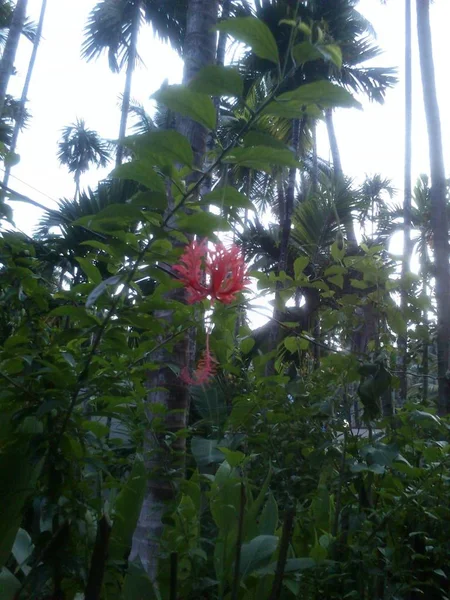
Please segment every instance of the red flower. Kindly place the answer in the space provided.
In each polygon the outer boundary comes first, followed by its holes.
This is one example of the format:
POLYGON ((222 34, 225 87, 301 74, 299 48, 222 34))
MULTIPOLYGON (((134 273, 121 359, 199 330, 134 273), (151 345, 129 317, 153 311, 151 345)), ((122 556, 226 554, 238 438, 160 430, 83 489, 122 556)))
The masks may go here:
POLYGON ((221 242, 209 251, 207 241, 199 242, 193 241, 187 246, 180 260, 180 264, 173 267, 179 278, 185 285, 187 292, 187 300, 190 304, 209 298, 227 304, 232 302, 238 292, 242 291, 248 282, 246 266, 240 249, 234 245, 227 249, 221 242))
POLYGON ((180 375, 181 380, 187 385, 201 385, 206 384, 215 373, 216 369, 216 359, 211 354, 209 348, 209 332, 206 338, 206 348, 202 358, 199 361, 196 369, 191 376, 187 367, 183 368, 180 375))

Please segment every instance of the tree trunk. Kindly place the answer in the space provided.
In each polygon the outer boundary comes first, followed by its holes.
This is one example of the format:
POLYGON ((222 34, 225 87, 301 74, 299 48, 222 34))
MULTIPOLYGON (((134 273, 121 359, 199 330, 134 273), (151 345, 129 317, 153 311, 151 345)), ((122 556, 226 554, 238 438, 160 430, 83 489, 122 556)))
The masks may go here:
MULTIPOLYGON (((404 242, 402 264, 402 282, 400 310, 402 315, 406 315, 408 300, 408 290, 405 280, 410 270, 411 242, 411 178, 412 114, 412 66, 411 43, 411 0, 405 0, 405 151, 404 174, 404 195, 403 210, 404 232, 404 242)), ((407 330, 403 335, 399 336, 398 342, 400 365, 400 404, 406 403, 407 393, 407 330)))
MULTIPOLYGON (((338 197, 343 190, 345 185, 345 181, 342 166, 339 149, 334 127, 332 109, 327 109, 325 112, 326 122, 330 148, 333 162, 335 196, 338 197)), ((348 222, 344 224, 349 244, 355 246, 357 245, 356 237, 354 229, 353 220, 350 218, 348 222)))
MULTIPOLYGON (((219 35, 217 50, 216 63, 218 65, 223 66, 225 63, 226 49, 228 36, 226 32, 221 31, 219 35)), ((230 8, 231 4, 231 0, 224 0, 222 6, 221 19, 225 20, 229 18, 230 8)))
POLYGON ((130 104, 132 80, 137 58, 137 45, 141 19, 141 13, 142 1, 137 1, 135 7, 135 13, 133 17, 133 21, 131 34, 129 54, 127 65, 126 78, 122 102, 121 119, 120 124, 118 145, 116 159, 116 166, 118 166, 122 163, 123 157, 123 146, 121 142, 126 136, 127 123, 130 104))
POLYGON ((0 117, 4 109, 9 79, 13 72, 15 59, 20 38, 26 16, 27 0, 18 0, 14 11, 7 39, 0 65, 0 117))
MULTIPOLYGON (((422 400, 425 404, 428 400, 428 383, 429 361, 429 343, 430 345, 428 329, 429 324, 428 315, 428 309, 426 306, 423 311, 422 324, 427 330, 426 336, 422 343, 422 361, 421 365, 422 379, 422 400)), ((421 261, 422 292, 424 299, 428 299, 428 263, 427 248, 425 244, 422 252, 421 261)))
MULTIPOLYGON (((30 59, 27 73, 22 92, 18 116, 15 124, 10 148, 10 152, 14 154, 17 144, 17 142, 25 112, 29 88, 35 65, 37 54, 41 39, 47 4, 47 0, 42 0, 40 15, 32 52, 30 59)), ((3 186, 8 186, 9 178, 12 166, 9 162, 5 167, 5 173, 3 181, 3 186)))
MULTIPOLYGON (((181 479, 184 475, 185 441, 182 435, 172 446, 173 454, 169 454, 158 441, 154 432, 150 431, 145 442, 146 466, 151 477, 133 540, 131 558, 139 557, 150 577, 156 579, 160 537, 163 529, 162 518, 166 502, 173 498, 175 490, 174 475, 168 475, 169 470, 177 470, 181 479)), ((216 35, 213 28, 217 20, 218 8, 218 0, 189 0, 187 16, 187 25, 184 52, 185 63, 183 83, 187 85, 203 66, 214 63, 216 58, 216 35)), ((165 366, 149 377, 150 390, 147 401, 147 413, 150 421, 152 414, 152 404, 161 404, 170 411, 165 427, 174 434, 188 425, 189 397, 188 390, 170 368, 165 366)), ((177 129, 188 138, 194 151, 195 165, 200 169, 203 163, 208 133, 203 126, 185 117, 178 120, 177 129)), ((170 358, 161 353, 158 362, 164 365, 168 363, 176 364, 179 369, 190 363, 195 349, 187 335, 173 348, 170 358)), ((155 311, 155 318, 170 324, 172 317, 171 311, 155 311)), ((184 300, 177 289, 176 300, 184 300)), ((174 205, 169 197, 169 209, 174 205)), ((195 181, 197 174, 190 181, 195 181)))
POLYGON ((437 309, 437 344, 438 366, 438 408, 439 414, 444 415, 450 412, 450 380, 447 375, 449 367, 450 319, 450 282, 449 261, 448 222, 445 172, 439 109, 437 95, 433 57, 429 9, 429 0, 416 0, 419 49, 423 93, 428 132, 431 182, 430 196, 431 212, 431 225, 433 234, 434 254, 435 290, 437 309))
POLYGON ((311 187, 314 194, 318 192, 318 181, 319 177, 318 166, 317 140, 317 124, 315 120, 312 125, 312 131, 313 153, 312 176, 312 183, 311 187))

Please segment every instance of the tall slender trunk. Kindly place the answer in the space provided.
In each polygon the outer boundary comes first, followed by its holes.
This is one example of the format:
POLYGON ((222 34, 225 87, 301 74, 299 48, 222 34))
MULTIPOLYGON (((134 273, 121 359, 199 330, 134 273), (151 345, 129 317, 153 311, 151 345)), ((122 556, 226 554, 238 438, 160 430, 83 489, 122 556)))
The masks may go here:
MULTIPOLYGON (((403 218, 404 226, 404 242, 402 264, 402 282, 400 310, 402 315, 406 314, 408 299, 408 292, 405 279, 410 270, 411 242, 411 160, 412 138, 412 65, 411 42, 411 0, 405 0, 405 138, 403 218)), ((400 403, 406 402, 407 394, 407 330, 403 335, 399 336, 398 343, 401 370, 400 377, 400 403)))
POLYGON ((434 250, 435 284, 435 292, 437 308, 437 344, 438 366, 438 410, 441 416, 450 412, 450 379, 447 374, 449 367, 450 322, 450 286, 448 228, 448 220, 446 194, 446 183, 440 117, 435 79, 429 9, 429 0, 416 0, 418 36, 423 93, 428 132, 431 181, 430 195, 431 213, 431 225, 433 234, 434 250))
MULTIPOLYGON (((339 148, 334 127, 332 108, 325 111, 326 122, 330 148, 333 162, 334 180, 335 193, 336 197, 344 190, 345 182, 340 155, 339 148)), ((344 224, 348 241, 350 245, 356 246, 357 244, 353 221, 351 218, 344 224)))
MULTIPOLYGON (((156 579, 159 548, 159 540, 163 529, 162 518, 166 502, 174 497, 175 487, 174 475, 168 475, 168 470, 177 470, 180 478, 184 477, 185 440, 183 436, 178 437, 172 446, 172 454, 167 452, 151 430, 145 440, 146 468, 151 476, 132 544, 131 558, 139 557, 144 567, 152 579, 156 579)), ((189 0, 188 6, 186 36, 184 46, 184 54, 185 62, 183 83, 187 85, 203 66, 214 63, 216 58, 216 35, 213 29, 217 19, 218 9, 218 0, 189 0)), ((169 367, 163 366, 156 373, 150 374, 148 383, 150 389, 147 401, 147 414, 150 422, 152 417, 152 404, 161 404, 167 408, 166 428, 174 434, 186 427, 188 422, 189 400, 188 390, 169 367)), ((207 139, 207 130, 201 125, 186 118, 180 118, 177 124, 177 130, 188 138, 194 151, 195 165, 200 169, 203 163, 207 139)), ((184 336, 174 347, 169 358, 162 353, 155 359, 163 365, 176 364, 179 369, 188 364, 194 352, 194 347, 189 336, 184 336)), ((155 312, 155 319, 171 324, 172 314, 170 310, 155 312)), ((182 301, 181 291, 177 289, 175 299, 182 301)), ((174 205, 168 190, 169 208, 174 205)), ((190 182, 195 181, 197 174, 190 178, 190 182)))
POLYGON ((312 176, 312 193, 316 193, 318 189, 318 181, 319 177, 318 168, 318 164, 317 141, 317 124, 315 120, 312 125, 312 131, 313 153, 312 176))
MULTIPOLYGON (((422 323, 427 332, 422 344, 422 361, 421 365, 422 379, 422 400, 426 403, 428 399, 428 387, 429 355, 429 339, 428 328, 429 324, 428 315, 428 308, 425 307, 423 311, 422 323)), ((428 299, 428 261, 427 248, 425 244, 421 257, 422 292, 424 299, 428 299)))
POLYGON ((126 135, 127 123, 130 104, 132 80, 136 64, 137 56, 137 45, 139 32, 141 21, 141 12, 142 2, 138 0, 135 6, 135 12, 133 18, 129 53, 127 65, 125 86, 123 95, 119 133, 119 139, 116 158, 116 166, 118 166, 122 163, 123 157, 123 146, 121 142, 126 135))
MULTIPOLYGON (((277 269, 278 274, 286 270, 287 266, 289 243, 291 233, 292 219, 292 215, 294 206, 297 170, 296 166, 289 169, 287 186, 285 191, 281 182, 278 195, 279 203, 279 212, 280 238, 279 255, 277 269)), ((279 335, 279 321, 281 313, 280 306, 280 292, 282 288, 282 284, 277 283, 275 295, 275 305, 273 313, 273 319, 269 331, 269 353, 276 349, 279 335)), ((297 119, 292 120, 291 139, 291 144, 296 156, 298 153, 299 141, 304 122, 297 119)), ((274 360, 272 359, 266 364, 266 375, 272 375, 274 372, 274 360)))
MULTIPOLYGON (((47 0, 42 0, 40 15, 37 29, 27 73, 22 92, 18 116, 15 122, 10 148, 10 152, 14 154, 17 144, 18 138, 25 113, 28 93, 36 61, 38 49, 40 44, 45 16, 47 5, 47 0)), ((3 186, 8 186, 9 178, 12 166, 9 162, 5 167, 5 173, 3 181, 3 186)))
POLYGON ((16 55, 19 42, 26 16, 27 0, 17 0, 12 19, 6 43, 0 65, 0 116, 2 115, 5 104, 8 85, 10 77, 13 72, 16 55))

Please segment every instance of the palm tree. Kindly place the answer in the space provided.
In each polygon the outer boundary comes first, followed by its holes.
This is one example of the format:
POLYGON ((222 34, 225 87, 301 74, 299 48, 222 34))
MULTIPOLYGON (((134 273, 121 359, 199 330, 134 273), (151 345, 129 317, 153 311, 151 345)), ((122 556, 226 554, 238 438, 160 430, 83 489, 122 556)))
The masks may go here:
MULTIPOLYGON (((411 162, 412 114, 412 65, 411 42, 411 0, 405 0, 405 146, 404 179, 404 191, 403 212, 404 228, 403 237, 402 280, 404 281, 410 269, 411 239, 411 162)), ((407 371, 408 349, 407 332, 398 338, 399 356, 401 364, 400 383, 400 400, 405 403, 407 396, 407 371)), ((402 314, 406 314, 408 299, 406 284, 403 283, 401 293, 401 302, 400 309, 402 314)))
POLYGON ((450 379, 448 375, 450 355, 450 281, 449 264, 450 252, 448 238, 448 220, 446 194, 446 182, 439 108, 438 104, 433 57, 431 28, 429 11, 430 7, 430 0, 416 0, 418 36, 422 84, 429 142, 429 151, 431 182, 430 196, 431 210, 431 223, 433 231, 434 246, 435 292, 437 307, 437 342, 438 364, 438 409, 440 414, 446 414, 450 412, 450 379))
POLYGON ((119 131, 119 144, 117 150, 116 165, 121 164, 123 157, 123 147, 120 142, 125 136, 131 95, 132 79, 138 56, 137 46, 140 27, 143 21, 151 23, 156 36, 163 41, 168 42, 177 50, 181 50, 182 42, 184 37, 186 0, 118 0, 103 0, 95 6, 90 15, 85 32, 85 39, 82 50, 82 54, 88 61, 98 57, 103 51, 107 51, 111 70, 118 72, 126 65, 126 80, 123 94, 121 118, 119 131))
POLYGON ((105 167, 108 163, 110 159, 110 152, 109 145, 99 137, 95 131, 87 128, 83 119, 77 119, 76 123, 70 125, 64 128, 62 132, 62 137, 59 146, 58 158, 61 165, 67 166, 69 172, 74 174, 74 179, 76 187, 75 194, 75 198, 79 198, 80 194, 80 181, 81 175, 89 169, 92 164, 97 167, 105 167))
POLYGON ((6 99, 6 93, 10 77, 13 72, 15 59, 20 38, 25 22, 26 18, 27 0, 17 0, 9 30, 7 39, 0 64, 0 116, 2 115, 6 99))
MULTIPOLYGON (((21 128, 21 124, 25 112, 28 93, 31 80, 41 39, 47 4, 47 0, 42 0, 40 15, 33 46, 33 48, 24 85, 20 102, 19 117, 15 122, 10 147, 11 154, 14 154, 16 147, 18 138, 21 128)), ((9 178, 12 166, 10 162, 5 165, 5 173, 3 181, 4 186, 8 186, 9 178)))
MULTIPOLYGON (((153 581, 156 576, 159 544, 162 528, 162 517, 165 503, 173 497, 174 491, 161 471, 161 448, 150 431, 145 441, 146 465, 149 473, 153 475, 149 482, 138 523, 133 539, 131 558, 139 558, 153 581)), ((166 406, 169 411, 166 426, 173 433, 186 428, 188 421, 189 393, 171 368, 166 365, 170 362, 181 369, 186 365, 187 357, 195 354, 195 347, 190 335, 185 335, 174 347, 169 362, 163 353, 157 357, 161 362, 160 369, 149 375, 148 387, 156 391, 150 392, 147 399, 147 411, 151 416, 153 403, 166 406)), ((183 50, 185 62, 183 83, 187 84, 204 66, 216 63, 216 36, 214 28, 218 15, 218 0, 189 0, 186 18, 186 34, 183 50)), ((203 126, 186 118, 179 118, 177 130, 187 136, 195 151, 195 161, 198 168, 203 164, 208 132, 203 126)), ((184 474, 185 441, 182 435, 174 442, 172 450, 175 457, 171 461, 171 468, 176 469, 182 478, 184 474)), ((155 311, 155 318, 168 322, 172 319, 171 311, 155 311)), ((176 290, 176 300, 183 301, 182 292, 176 290)), ((171 459, 166 456, 166 463, 171 459)))

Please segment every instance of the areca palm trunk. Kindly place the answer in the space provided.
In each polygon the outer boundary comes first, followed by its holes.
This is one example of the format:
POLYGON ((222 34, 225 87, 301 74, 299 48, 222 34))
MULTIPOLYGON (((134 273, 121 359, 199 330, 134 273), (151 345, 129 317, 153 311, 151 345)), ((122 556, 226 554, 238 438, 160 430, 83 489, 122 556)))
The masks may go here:
MULTIPOLYGON (((27 99, 29 88, 35 65, 38 51, 42 35, 43 26, 47 7, 47 0, 42 0, 40 15, 37 29, 26 77, 23 88, 21 97, 18 117, 15 124, 10 147, 10 152, 14 154, 17 144, 18 138, 25 113, 27 99)), ((9 162, 5 167, 5 173, 3 183, 7 187, 11 170, 11 165, 9 162)))
MULTIPOLYGON (((169 454, 163 447, 154 432, 148 432, 145 443, 146 465, 150 478, 138 523, 133 539, 131 558, 139 558, 150 577, 155 580, 157 572, 157 562, 159 551, 159 540, 163 529, 162 518, 166 502, 174 497, 175 481, 173 477, 168 475, 168 470, 177 471, 181 479, 184 475, 185 440, 182 436, 177 437, 169 454)), ((213 29, 217 19, 218 9, 218 0, 189 0, 187 15, 187 24, 184 51, 185 64, 183 82, 187 85, 203 66, 214 63, 216 58, 216 35, 213 29)), ((150 391, 147 400, 147 413, 150 421, 152 417, 152 404, 164 405, 168 412, 166 428, 175 435, 179 431, 186 428, 188 422, 189 400, 188 390, 169 367, 163 366, 157 372, 149 376, 150 391)), ((193 148, 196 166, 201 167, 206 149, 207 131, 203 126, 186 118, 178 120, 178 130, 188 138, 193 148)), ((185 335, 174 347, 169 358, 163 354, 156 357, 161 365, 176 364, 179 369, 188 364, 194 352, 194 348, 189 335, 185 335)), ((161 321, 171 322, 172 314, 170 310, 155 312, 155 318, 161 321)), ((178 289, 175 293, 177 300, 183 300, 178 289)), ((172 203, 169 193, 169 208, 172 203)))
POLYGON ((431 180, 430 196, 431 212, 431 225, 433 234, 434 250, 435 282, 435 292, 437 308, 437 344, 438 366, 438 409, 441 416, 450 412, 450 379, 447 374, 449 368, 450 320, 450 283, 447 202, 446 197, 446 182, 439 108, 438 103, 435 76, 429 11, 430 7, 429 0, 416 0, 418 36, 420 61, 423 93, 429 141, 429 153, 431 180))
MULTIPOLYGON (((334 126, 332 109, 327 109, 325 112, 326 124, 333 164, 335 193, 338 194, 343 190, 345 182, 340 153, 334 126)), ((345 227, 348 241, 351 245, 356 246, 357 244, 356 237, 352 220, 350 219, 348 223, 345 223, 345 227)))
POLYGON ((12 19, 6 43, 0 65, 0 117, 4 109, 8 84, 10 77, 13 72, 15 59, 20 38, 26 16, 27 0, 17 0, 12 19))
POLYGON ((128 115, 130 107, 131 89, 133 76, 136 64, 137 56, 137 45, 141 19, 142 0, 138 0, 135 5, 135 12, 133 18, 129 52, 127 65, 125 85, 122 102, 121 117, 119 132, 119 140, 116 158, 116 166, 118 166, 122 163, 123 157, 123 147, 121 143, 126 134, 128 115))
MULTIPOLYGON (((401 302, 400 307, 402 315, 406 314, 408 299, 408 294, 405 280, 410 268, 409 264, 411 251, 411 148, 412 144, 411 140, 412 136, 412 67, 411 44, 411 0, 405 0, 405 141, 404 186, 403 216, 404 226, 404 243, 402 263, 402 279, 401 302)), ((399 357, 401 362, 400 385, 400 399, 403 404, 406 400, 407 396, 407 332, 405 331, 404 335, 399 336, 398 342, 399 352, 399 357)))

